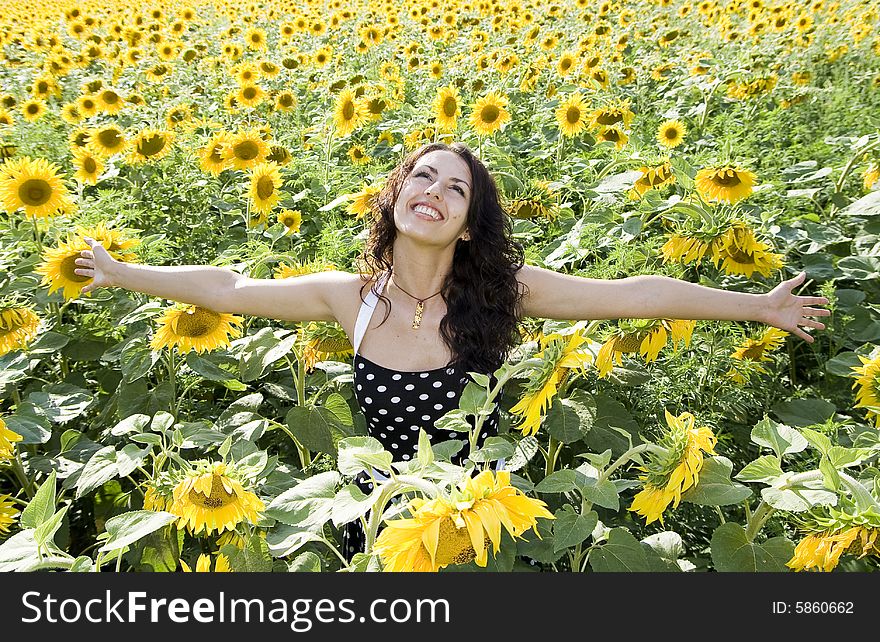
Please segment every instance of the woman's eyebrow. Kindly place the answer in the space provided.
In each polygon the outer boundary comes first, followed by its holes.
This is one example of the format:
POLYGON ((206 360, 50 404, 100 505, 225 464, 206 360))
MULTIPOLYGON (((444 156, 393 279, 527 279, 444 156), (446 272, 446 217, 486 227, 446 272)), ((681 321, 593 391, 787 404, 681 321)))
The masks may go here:
MULTIPOLYGON (((465 185, 466 187, 470 188, 469 184, 465 180, 454 177, 450 177, 450 181, 461 183, 465 185)), ((439 171, 432 166, 425 164, 420 167, 425 167, 430 170, 436 175, 439 171)))

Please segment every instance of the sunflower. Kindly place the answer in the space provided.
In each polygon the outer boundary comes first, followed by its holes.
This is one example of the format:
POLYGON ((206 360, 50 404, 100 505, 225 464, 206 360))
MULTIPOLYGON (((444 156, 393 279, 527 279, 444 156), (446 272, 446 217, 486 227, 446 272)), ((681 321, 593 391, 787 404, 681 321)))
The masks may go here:
POLYGON ((167 82, 167 78, 173 73, 174 69, 173 65, 162 62, 156 64, 149 68, 144 72, 148 81, 155 83, 167 82))
POLYGON ((880 543, 877 538, 880 534, 880 516, 873 507, 866 510, 849 512, 828 507, 829 515, 824 517, 810 513, 807 520, 798 520, 800 528, 809 533, 798 545, 792 558, 786 565, 796 571, 815 569, 820 571, 829 572, 836 568, 842 555, 849 554, 860 558, 870 555, 880 555, 880 543))
POLYGON ((353 348, 348 337, 343 328, 334 322, 310 322, 303 332, 303 339, 305 344, 302 350, 303 363, 306 372, 312 372, 317 363, 327 360, 337 360, 353 356, 353 348))
POLYGON ((610 374, 615 363, 622 366, 621 354, 638 352, 648 362, 654 361, 670 336, 674 344, 682 342, 688 347, 695 324, 695 320, 643 319, 636 319, 630 321, 622 320, 620 326, 613 331, 599 350, 596 360, 599 378, 603 378, 610 374))
POLYGON ((0 461, 8 460, 15 457, 15 443, 22 441, 23 437, 8 428, 2 418, 0 418, 0 461))
POLYGON ((214 134, 205 147, 201 149, 199 154, 200 162, 200 169, 214 176, 218 176, 221 172, 229 167, 229 161, 225 154, 226 147, 231 143, 232 135, 226 131, 222 131, 214 134))
POLYGON ((628 135, 625 132, 619 125, 603 126, 596 134, 596 140, 599 142, 613 142, 617 150, 621 149, 625 146, 629 139, 628 135))
POLYGON ((298 232, 302 222, 302 213, 298 210, 293 210, 285 209, 278 213, 277 217, 279 222, 286 228, 285 234, 290 235, 298 232))
POLYGON ((94 154, 103 158, 108 158, 113 155, 125 151, 128 144, 123 130, 115 125, 108 125, 91 130, 89 137, 88 147, 94 154))
POLYGON ((772 359, 765 353, 775 350, 781 346, 785 338, 790 333, 773 327, 767 327, 759 339, 746 339, 745 343, 736 347, 735 351, 731 354, 731 358, 739 360, 762 361, 769 361, 772 359))
MULTIPOLYGON (((213 572, 231 572, 231 569, 228 558, 223 554, 217 553, 213 572)), ((200 554, 196 564, 196 572, 211 572, 211 556, 206 554, 200 554)), ((180 559, 181 568, 185 572, 192 572, 192 569, 188 566, 184 560, 180 559)))
POLYGON ((380 555, 385 571, 434 572, 451 564, 464 564, 474 561, 481 567, 487 566, 489 544, 496 555, 500 549, 502 526, 515 539, 531 528, 537 533, 537 518, 554 519, 543 501, 530 498, 511 485, 509 471, 499 471, 495 474, 488 470, 464 480, 453 490, 449 498, 441 497, 428 501, 417 499, 411 500, 409 506, 413 518, 387 521, 372 550, 380 555))
POLYGON ((555 114, 558 125, 562 134, 567 137, 571 137, 575 136, 585 129, 587 125, 586 103, 580 93, 573 93, 557 107, 555 114))
POLYGON ((25 350, 30 342, 36 337, 40 319, 29 307, 11 304, 0 305, 0 357, 16 349, 25 350))
POLYGON ((78 127, 70 132, 68 135, 68 140, 71 150, 74 150, 78 148, 83 149, 88 148, 89 139, 91 134, 90 130, 84 127, 78 127))
POLYGON ((282 179, 278 166, 270 162, 266 162, 255 166, 252 171, 248 195, 252 204, 251 210, 258 214, 267 214, 278 202, 280 198, 279 190, 282 184, 282 179))
POLYGON ((230 140, 224 151, 225 158, 230 161, 235 169, 244 170, 250 169, 259 164, 264 162, 270 150, 268 145, 261 136, 259 131, 253 129, 235 134, 230 140))
POLYGON ((636 199, 652 189, 658 189, 663 186, 675 183, 675 176, 673 172, 669 160, 656 165, 646 166, 639 167, 642 174, 642 176, 637 179, 633 188, 633 194, 636 199))
POLYGON ((720 243, 720 236, 711 236, 706 238, 677 232, 672 235, 661 248, 664 262, 681 261, 686 264, 693 261, 700 262, 707 252, 711 253, 716 244, 720 243))
POLYGON ((16 509, 14 504, 10 495, 2 495, 0 498, 0 533, 5 534, 9 534, 9 527, 15 522, 15 518, 19 515, 19 511, 16 509))
POLYGON ((681 145, 687 132, 685 125, 677 120, 667 120, 660 124, 657 131, 657 139, 660 144, 671 149, 681 145))
POLYGON ((104 170, 104 165, 101 157, 95 154, 91 150, 85 149, 76 149, 73 153, 74 157, 72 163, 77 170, 73 177, 81 182, 96 185, 99 177, 104 170))
POLYGON ((858 355, 862 365, 852 367, 853 375, 858 375, 852 387, 859 387, 856 397, 856 408, 863 407, 868 408, 866 417, 869 421, 873 420, 876 427, 880 429, 880 353, 871 359, 858 355))
POLYGON ((64 300, 76 299, 83 288, 92 278, 76 274, 74 270, 79 269, 74 260, 80 257, 80 252, 91 249, 80 237, 68 242, 60 242, 56 248, 50 248, 45 250, 42 257, 44 261, 34 271, 44 276, 41 285, 49 284, 49 295, 61 288, 64 300))
POLYGON ((93 116, 98 112, 98 100, 92 95, 83 95, 78 98, 75 103, 78 111, 85 118, 93 116))
POLYGON ((267 43, 267 36, 265 31, 260 28, 249 28, 246 34, 245 40, 249 49, 256 50, 262 50, 266 49, 267 43))
POLYGON ((740 385, 747 384, 752 373, 757 372, 767 374, 767 370, 758 364, 762 361, 770 361, 771 359, 766 353, 778 348, 789 333, 769 326, 758 339, 747 338, 745 342, 737 346, 731 355, 732 359, 739 360, 739 364, 731 368, 725 375, 740 385))
POLYGON ((479 136, 490 136, 503 127, 512 118, 506 109, 509 99, 505 95, 495 92, 490 93, 478 99, 472 107, 472 112, 469 119, 471 125, 479 136))
POLYGON ((281 264, 276 270, 274 274, 275 279, 291 278, 308 274, 319 272, 336 270, 337 268, 334 264, 316 260, 303 262, 296 262, 292 265, 281 264))
POLYGON ((796 571, 815 569, 819 571, 830 572, 838 565, 841 556, 848 551, 861 552, 859 558, 871 553, 880 555, 880 546, 877 542, 877 537, 880 529, 862 526, 854 526, 840 531, 829 531, 808 535, 797 544, 793 557, 785 565, 796 571))
POLYGON ((171 131, 148 128, 139 132, 136 137, 132 139, 127 159, 130 164, 138 164, 160 160, 171 152, 175 135, 171 131))
POLYGON ((871 190, 880 180, 880 162, 872 162, 864 171, 862 175, 864 190, 871 190))
POLYGON ((564 77, 568 75, 576 65, 577 60, 575 54, 571 52, 563 52, 558 61, 556 67, 557 72, 559 76, 564 77))
POLYGON ((366 152, 363 146, 359 145, 354 145, 346 152, 351 161, 355 165, 364 165, 369 163, 373 160, 366 152))
POLYGON ((168 511, 182 518, 179 525, 187 527, 194 535, 204 531, 209 535, 216 530, 218 533, 233 529, 243 521, 255 522, 258 518, 258 512, 264 510, 264 504, 254 493, 244 489, 234 470, 228 469, 225 463, 201 463, 182 480, 178 483, 173 492, 173 501, 168 511))
POLYGON ((290 91, 282 91, 277 94, 274 105, 276 110, 284 112, 288 112, 294 109, 297 104, 296 96, 290 91))
POLYGON ((719 261, 723 262, 721 268, 726 274, 743 274, 749 279, 756 270, 765 277, 769 276, 772 271, 780 269, 783 265, 783 255, 769 252, 770 245, 756 240, 754 233, 745 222, 735 221, 727 231, 719 237, 713 245, 713 255, 712 259, 717 269, 719 261))
POLYGON ((382 186, 378 184, 367 185, 365 184, 359 192, 350 195, 351 200, 346 209, 347 213, 354 215, 359 219, 371 212, 375 212, 373 201, 376 196, 381 192, 382 186))
POLYGON ((118 114, 124 106, 124 100, 117 92, 110 88, 106 88, 97 93, 96 98, 98 109, 103 112, 110 115, 118 114))
POLYGON ((636 73, 634 68, 627 66, 622 69, 618 77, 617 84, 624 86, 633 83, 636 79, 636 73))
POLYGON ((127 262, 133 262, 137 257, 130 249, 139 245, 141 240, 126 238, 127 231, 108 228, 105 222, 100 222, 92 227, 76 227, 76 233, 81 239, 90 238, 100 241, 103 246, 116 260, 127 262))
MULTIPOLYGON (((83 117, 75 103, 66 103, 61 110, 61 117, 66 123, 74 125, 82 121, 83 117)), ((2 123, 2 110, 0 110, 0 123, 2 123)))
POLYGON ((31 160, 28 156, 19 159, 7 160, 0 172, 0 196, 7 212, 11 214, 23 207, 27 216, 40 218, 52 216, 73 206, 70 195, 58 174, 59 168, 44 159, 31 160))
POLYGON ((682 493, 699 484, 699 474, 703 465, 703 452, 715 454, 714 449, 717 439, 708 427, 695 428, 695 417, 687 411, 676 417, 665 409, 665 414, 668 430, 659 444, 666 451, 662 454, 651 453, 645 469, 647 474, 639 478, 644 482, 643 489, 635 497, 629 509, 646 518, 646 525, 658 519, 663 523, 663 513, 671 502, 675 509, 680 502, 682 493))
POLYGON ((732 204, 744 199, 752 193, 756 178, 755 174, 750 171, 728 165, 705 168, 697 172, 695 179, 696 190, 705 201, 721 201, 732 204))
POLYGON ((266 158, 266 160, 280 166, 286 165, 290 163, 292 159, 292 156, 290 152, 286 147, 272 143, 270 146, 270 151, 266 158))
POLYGON ((337 98, 334 108, 334 113, 333 120, 336 133, 341 136, 348 136, 367 121, 367 111, 366 106, 361 100, 357 99, 353 91, 349 89, 343 89, 337 98))
POLYGON ((167 112, 165 120, 167 127, 172 128, 180 126, 191 122, 193 116, 191 107, 186 104, 182 104, 171 107, 167 112))
POLYGON ((327 65, 331 60, 333 56, 333 50, 329 47, 322 47, 316 51, 313 55, 313 60, 315 64, 319 67, 323 67, 327 65))
POLYGON ((243 322, 242 318, 231 314, 215 312, 209 309, 194 305, 176 304, 170 308, 158 319, 159 327, 150 344, 152 349, 159 350, 165 347, 177 347, 179 352, 184 353, 194 350, 199 353, 214 350, 221 346, 230 347, 229 337, 238 338, 241 333, 240 327, 243 322))
POLYGON ((21 111, 24 118, 27 122, 34 122, 43 116, 46 112, 46 105, 44 101, 37 99, 30 99, 22 104, 21 111))
POLYGON ((537 182, 517 193, 505 208, 511 217, 521 219, 530 219, 541 218, 552 219, 557 215, 557 208, 551 191, 537 182))
POLYGON ((459 95, 457 87, 451 85, 439 89, 433 104, 434 115, 437 126, 440 131, 451 132, 455 131, 457 124, 457 120, 461 115, 461 106, 459 100, 459 95))
POLYGON ((241 86, 236 96, 238 104, 248 107, 256 107, 266 98, 266 92, 258 84, 247 84, 242 86, 241 86))
POLYGON ((251 62, 243 62, 230 69, 236 80, 240 86, 245 86, 253 84, 260 78, 260 71, 258 67, 251 62))
POLYGON ((60 97, 61 92, 55 80, 50 74, 46 76, 42 76, 35 79, 31 88, 31 92, 35 98, 46 99, 52 96, 60 97))
POLYGON ((590 121, 589 125, 592 130, 600 130, 606 127, 616 126, 621 129, 629 129, 635 114, 630 110, 627 102, 613 104, 609 106, 598 108, 591 112, 589 116, 590 121))
MULTIPOLYGON (((14 124, 15 120, 12 114, 5 108, 0 107, 0 126, 5 125, 10 126, 14 124)), ((63 115, 63 109, 62 111, 62 117, 63 115)))
POLYGON ((509 412, 522 418, 522 423, 516 427, 526 435, 535 434, 539 428, 543 417, 552 405, 552 400, 558 389, 567 378, 571 369, 583 372, 585 365, 593 360, 593 354, 580 346, 589 340, 582 335, 582 331, 579 327, 567 337, 558 333, 553 333, 542 338, 543 349, 534 356, 542 360, 541 370, 532 377, 525 387, 525 395, 509 412))

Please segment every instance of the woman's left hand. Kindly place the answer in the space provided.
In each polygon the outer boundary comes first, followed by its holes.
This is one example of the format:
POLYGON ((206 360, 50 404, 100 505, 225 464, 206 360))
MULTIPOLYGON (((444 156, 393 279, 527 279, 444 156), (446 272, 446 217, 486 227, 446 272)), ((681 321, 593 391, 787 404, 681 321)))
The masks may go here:
POLYGON ((831 311, 823 308, 808 307, 814 305, 824 305, 828 303, 828 299, 824 297, 805 297, 792 294, 792 290, 803 283, 806 275, 804 271, 795 277, 782 282, 766 295, 766 308, 763 320, 767 324, 792 333, 810 343, 814 341, 813 337, 798 326, 802 326, 822 330, 827 326, 823 323, 811 319, 807 317, 830 316, 831 311))

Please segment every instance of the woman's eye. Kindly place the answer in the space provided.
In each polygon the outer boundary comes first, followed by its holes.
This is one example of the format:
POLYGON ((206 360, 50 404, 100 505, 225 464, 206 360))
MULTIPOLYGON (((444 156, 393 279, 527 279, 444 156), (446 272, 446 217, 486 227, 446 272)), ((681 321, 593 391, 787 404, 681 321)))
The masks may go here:
POLYGON ((416 177, 426 177, 430 179, 431 178, 429 174, 428 173, 424 171, 421 171, 415 174, 416 177))
POLYGON ((461 187, 457 186, 454 186, 453 189, 454 189, 462 196, 464 196, 464 192, 461 187))

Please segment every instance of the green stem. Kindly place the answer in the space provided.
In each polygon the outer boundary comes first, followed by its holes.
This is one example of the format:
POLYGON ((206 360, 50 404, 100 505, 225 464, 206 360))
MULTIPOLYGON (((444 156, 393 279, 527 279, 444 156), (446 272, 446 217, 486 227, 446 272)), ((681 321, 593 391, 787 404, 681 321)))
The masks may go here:
POLYGON ((845 167, 839 179, 835 184, 835 194, 840 193, 842 190, 846 179, 856 161, 865 154, 874 149, 880 146, 880 136, 877 140, 863 148, 853 155, 845 167))
POLYGON ((762 500, 752 517, 747 524, 746 531, 746 537, 749 542, 753 542, 756 536, 768 519, 777 510, 762 500))
POLYGON ((25 471, 17 449, 15 449, 15 454, 12 460, 12 467, 15 475, 29 499, 33 498, 35 494, 32 483, 25 471))
POLYGON ((20 408, 22 404, 22 400, 19 392, 16 386, 12 386, 12 395, 16 410, 20 408))
POLYGON ((329 129, 328 133, 325 157, 325 166, 324 181, 325 189, 329 189, 329 174, 332 145, 332 141, 334 130, 332 124, 329 129))
POLYGON ((33 227, 34 240, 37 245, 38 250, 38 254, 42 254, 43 248, 41 237, 38 229, 36 216, 33 217, 29 217, 32 223, 33 227))
POLYGON ((714 362, 714 355, 716 343, 717 332, 712 332, 709 352, 705 364, 705 370, 700 379, 698 396, 702 399, 703 391, 706 384, 710 377, 710 372, 714 362))
POLYGON ((488 411, 492 408, 495 399, 505 384, 515 375, 528 367, 532 367, 533 363, 526 363, 530 360, 525 360, 505 370, 504 367, 494 373, 497 378, 497 384, 489 390, 486 401, 482 408, 486 413, 478 413, 476 417, 474 427, 471 431, 469 437, 470 452, 477 450, 477 443, 478 437, 481 433, 482 427, 489 415, 488 411))
POLYGON ((635 455, 646 451, 665 452, 665 449, 655 444, 649 443, 644 443, 631 448, 624 453, 599 475, 598 482, 602 482, 609 478, 613 472, 626 463, 635 455))
POLYGON ((169 381, 171 384, 172 393, 171 397, 170 410, 174 416, 175 420, 177 419, 176 398, 177 398, 176 383, 176 374, 173 348, 169 347, 167 354, 167 365, 169 377, 169 381))
POLYGON ((550 436, 546 461, 545 466, 545 477, 548 476, 554 472, 557 460, 563 444, 557 440, 552 436, 550 436))
POLYGON ((341 560, 344 567, 348 567, 348 562, 345 558, 339 551, 328 539, 322 537, 318 540, 322 542, 341 560))
POLYGON ((438 494, 437 486, 418 477, 406 476, 396 476, 384 485, 376 501, 372 506, 366 530, 365 553, 371 554, 386 506, 395 496, 411 490, 420 491, 433 498, 438 494))
POLYGON ((275 426, 288 435, 293 442, 297 450, 300 461, 301 469, 304 469, 311 464, 311 458, 310 453, 300 442, 288 427, 284 424, 272 420, 268 420, 270 424, 275 426))

